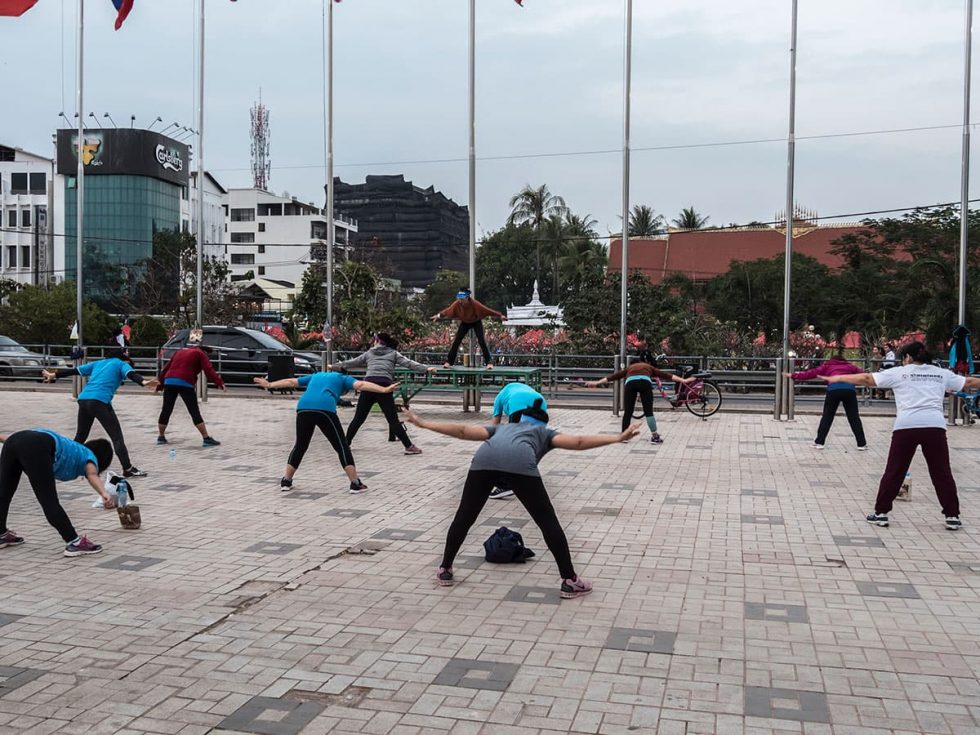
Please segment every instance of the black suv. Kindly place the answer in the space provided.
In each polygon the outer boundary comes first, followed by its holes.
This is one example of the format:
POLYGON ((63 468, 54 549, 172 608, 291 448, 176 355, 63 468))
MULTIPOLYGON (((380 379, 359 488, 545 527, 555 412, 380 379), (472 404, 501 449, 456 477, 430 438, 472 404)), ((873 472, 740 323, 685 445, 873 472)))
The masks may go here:
MULTIPOLYGON (((204 326, 203 331, 203 344, 211 348, 210 358, 214 367, 228 383, 251 383, 254 377, 267 375, 270 369, 270 357, 285 355, 293 356, 293 375, 311 374, 318 371, 320 366, 320 355, 312 352, 298 352, 264 332, 242 327, 228 326, 204 326)), ((160 350, 160 359, 166 363, 178 349, 186 346, 190 329, 180 329, 160 350)), ((274 375, 269 378, 274 379, 282 376, 274 375)))

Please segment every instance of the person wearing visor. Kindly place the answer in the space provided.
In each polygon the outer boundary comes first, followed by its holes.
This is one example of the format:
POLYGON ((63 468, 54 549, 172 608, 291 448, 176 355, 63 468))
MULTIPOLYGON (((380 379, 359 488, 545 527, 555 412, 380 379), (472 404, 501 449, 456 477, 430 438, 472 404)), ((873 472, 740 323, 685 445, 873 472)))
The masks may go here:
POLYGON ((158 420, 158 445, 166 445, 168 441, 165 435, 167 427, 178 398, 182 400, 202 438, 202 446, 206 448, 219 446, 220 442, 209 434, 198 404, 195 387, 200 373, 204 372, 209 380, 222 390, 226 390, 225 383, 221 377, 213 368, 207 353, 207 348, 203 344, 203 334, 201 330, 192 330, 188 338, 187 346, 176 351, 159 374, 157 389, 163 391, 163 405, 158 420))
POLYGON ((541 477, 537 464, 550 449, 585 450, 631 440, 639 431, 639 424, 629 426, 619 435, 562 435, 547 426, 548 415, 541 407, 542 401, 525 410, 517 423, 493 424, 483 427, 460 423, 429 421, 410 411, 405 412, 406 419, 415 426, 459 439, 484 442, 473 456, 464 485, 459 505, 448 532, 443 559, 435 575, 439 586, 450 586, 454 584, 453 562, 467 535, 488 500, 490 490, 496 485, 513 488, 515 494, 540 529, 546 544, 557 564, 561 576, 560 595, 565 599, 581 597, 592 592, 592 584, 578 576, 572 563, 568 542, 541 477))
POLYGON ((490 308, 473 298, 470 290, 466 288, 458 291, 456 300, 449 306, 432 316, 430 320, 435 321, 443 318, 460 320, 459 327, 443 367, 448 368, 453 366, 464 337, 472 330, 475 334, 484 358, 485 368, 493 369, 493 364, 491 354, 486 342, 482 319, 489 318, 505 319, 503 314, 490 308))

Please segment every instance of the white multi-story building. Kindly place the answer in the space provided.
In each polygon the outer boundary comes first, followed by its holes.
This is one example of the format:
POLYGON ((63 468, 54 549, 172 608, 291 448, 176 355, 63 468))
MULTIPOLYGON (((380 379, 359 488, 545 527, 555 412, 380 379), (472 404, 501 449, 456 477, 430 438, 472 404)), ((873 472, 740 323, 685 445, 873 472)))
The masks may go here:
POLYGON ((0 144, 0 247, 0 279, 10 279, 26 284, 46 283, 56 274, 53 255, 54 235, 63 236, 64 230, 63 213, 59 217, 53 201, 54 187, 54 160, 21 149, 0 144))
MULTIPOLYGON (((226 230, 225 224, 228 196, 228 192, 210 172, 204 171, 204 255, 225 258, 226 230)), ((182 230, 197 236, 197 212, 198 202, 197 171, 190 173, 189 187, 185 188, 181 203, 182 230)))
MULTIPOLYGON (((292 198, 277 195, 258 189, 233 189, 228 189, 226 226, 227 234, 225 246, 233 280, 243 280, 250 272, 253 278, 264 278, 299 284, 306 269, 311 262, 326 261, 325 249, 327 234, 327 223, 323 210, 292 198)), ((335 215, 335 258, 340 261, 348 250, 351 233, 357 231, 356 223, 335 215)))

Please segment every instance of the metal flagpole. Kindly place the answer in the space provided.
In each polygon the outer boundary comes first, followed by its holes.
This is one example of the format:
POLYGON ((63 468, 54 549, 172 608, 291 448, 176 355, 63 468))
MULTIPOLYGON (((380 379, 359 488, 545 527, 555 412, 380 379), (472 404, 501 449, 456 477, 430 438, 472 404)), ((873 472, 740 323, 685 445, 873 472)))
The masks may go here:
MULTIPOLYGON (((468 163, 468 180, 469 234, 468 238, 469 266, 469 287, 474 297, 476 296, 476 274, 475 261, 476 239, 476 158, 475 83, 476 79, 475 50, 475 28, 476 0, 469 0, 469 39, 468 68, 469 99, 468 104, 469 126, 468 163)), ((475 340, 471 331, 469 342, 469 360, 471 366, 475 366, 475 340)))
POLYGON ((83 337, 83 250, 84 228, 84 134, 83 79, 84 15, 84 0, 78 0, 77 9, 78 14, 77 37, 77 78, 76 103, 78 114, 77 140, 76 209, 76 311, 77 347, 82 348, 84 344, 83 337))
POLYGON ((619 360, 620 369, 626 364, 626 339, 628 304, 628 260, 629 238, 628 225, 629 219, 630 179, 630 134, 631 112, 631 57, 632 35, 632 0, 626 0, 625 13, 625 52, 624 75, 624 113, 623 146, 623 198, 622 221, 623 229, 621 241, 622 245, 621 276, 621 306, 619 360))
POLYGON ((972 30, 973 0, 966 0, 964 67, 964 89, 961 176, 961 198, 960 215, 961 219, 959 261, 958 323, 966 325, 967 272, 969 225, 969 200, 970 142, 972 44, 972 30))
POLYGON ((333 318, 334 264, 335 224, 334 219, 333 128, 333 0, 324 0, 327 4, 326 87, 325 112, 326 116, 326 161, 327 195, 326 211, 327 217, 327 307, 326 328, 324 332, 324 341, 329 365, 333 363, 332 340, 333 318))
MULTIPOLYGON (((782 351, 783 364, 788 365, 790 347, 789 338, 793 240, 794 210, 795 160, 796 75, 798 0, 793 0, 791 16, 790 81, 789 122, 787 144, 788 148, 786 196, 786 231, 784 277, 783 328, 782 351)), ((789 400, 784 389, 783 394, 783 404, 788 404, 789 400)), ((777 380, 784 380, 783 375, 777 375, 777 380)))
POLYGON ((197 174, 198 184, 197 199, 198 203, 197 220, 196 289, 196 322, 198 327, 203 327, 203 251, 205 234, 204 223, 204 151, 203 147, 204 127, 204 91, 205 31, 205 0, 200 0, 198 51, 199 60, 198 77, 197 141, 197 174))

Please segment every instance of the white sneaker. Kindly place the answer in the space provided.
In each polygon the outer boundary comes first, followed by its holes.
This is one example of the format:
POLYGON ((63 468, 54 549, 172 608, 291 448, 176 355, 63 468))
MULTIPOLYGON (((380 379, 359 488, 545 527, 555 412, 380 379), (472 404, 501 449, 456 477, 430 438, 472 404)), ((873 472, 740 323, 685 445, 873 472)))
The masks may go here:
POLYGON ((825 445, 814 442, 811 446, 815 449, 819 450, 823 450, 825 449, 825 445))
POLYGON ((869 448, 868 445, 862 445, 864 446, 859 446, 857 447, 857 451, 868 451, 869 448))

